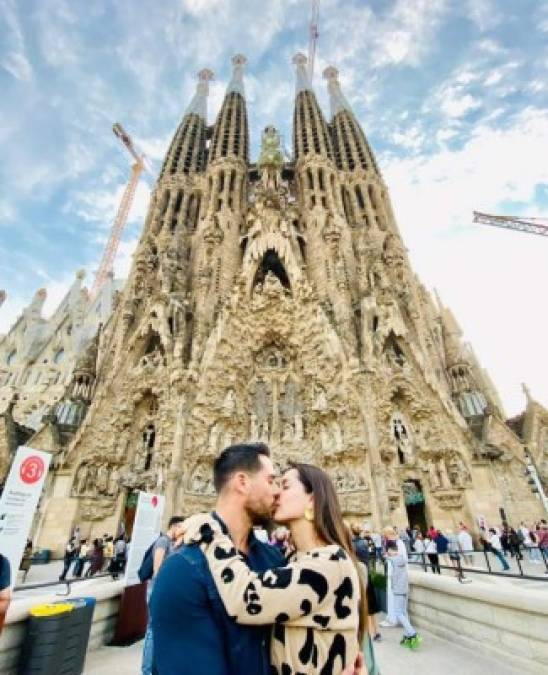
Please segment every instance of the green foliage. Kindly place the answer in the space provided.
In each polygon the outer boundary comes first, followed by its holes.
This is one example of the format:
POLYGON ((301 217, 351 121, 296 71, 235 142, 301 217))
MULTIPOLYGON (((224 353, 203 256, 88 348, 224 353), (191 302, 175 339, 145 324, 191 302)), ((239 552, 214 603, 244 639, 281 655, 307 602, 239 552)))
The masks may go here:
POLYGON ((375 572, 371 572, 369 578, 370 583, 376 588, 382 590, 386 590, 387 582, 386 575, 375 572))

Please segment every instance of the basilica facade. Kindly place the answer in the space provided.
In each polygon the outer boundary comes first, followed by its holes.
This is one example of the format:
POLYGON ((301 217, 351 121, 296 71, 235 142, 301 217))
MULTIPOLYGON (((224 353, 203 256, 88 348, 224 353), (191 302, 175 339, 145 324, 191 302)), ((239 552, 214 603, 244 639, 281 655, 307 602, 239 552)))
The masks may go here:
POLYGON ((532 519, 542 516, 543 508, 525 475, 528 450, 546 480, 548 472, 548 413, 535 401, 535 422, 507 424, 495 389, 467 344, 451 311, 433 298, 413 272, 395 220, 387 187, 368 141, 341 89, 335 67, 324 70, 332 108, 328 120, 323 114, 307 75, 305 56, 295 55, 296 91, 293 106, 293 158, 285 159, 276 128, 265 126, 258 161, 250 161, 243 55, 233 57, 233 74, 214 125, 207 124, 208 70, 200 71, 196 93, 174 135, 157 181, 129 277, 109 317, 81 354, 63 391, 26 443, 53 453, 53 463, 35 526, 38 545, 60 551, 74 525, 90 537, 130 529, 139 489, 166 495, 166 516, 211 508, 214 498, 211 463, 225 446, 240 440, 261 440, 269 444, 275 464, 280 471, 292 460, 311 462, 324 468, 333 477, 347 520, 381 525, 435 524, 445 529, 466 522, 532 519))

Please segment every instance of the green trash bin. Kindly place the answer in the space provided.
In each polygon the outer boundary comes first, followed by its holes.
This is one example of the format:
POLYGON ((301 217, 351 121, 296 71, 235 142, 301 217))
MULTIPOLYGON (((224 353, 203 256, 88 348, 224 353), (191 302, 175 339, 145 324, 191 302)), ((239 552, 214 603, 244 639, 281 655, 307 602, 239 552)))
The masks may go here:
POLYGON ((27 632, 21 653, 17 673, 21 675, 58 675, 63 672, 61 665, 63 661, 66 641, 65 636, 70 623, 71 614, 74 610, 74 605, 70 603, 40 604, 30 610, 30 615, 28 621, 27 632))
POLYGON ((66 646, 61 671, 63 674, 68 673, 79 675, 84 672, 84 666, 92 623, 92 619, 96 601, 95 597, 84 597, 71 599, 66 601, 73 605, 73 611, 71 612, 66 635, 66 646))

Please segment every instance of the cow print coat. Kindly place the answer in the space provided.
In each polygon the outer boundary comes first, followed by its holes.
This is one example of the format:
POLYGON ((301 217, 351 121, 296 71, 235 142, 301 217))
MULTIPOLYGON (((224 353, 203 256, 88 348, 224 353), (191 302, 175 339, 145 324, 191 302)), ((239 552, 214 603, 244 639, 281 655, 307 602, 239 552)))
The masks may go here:
POLYGON ((271 675, 339 675, 347 665, 353 664, 358 654, 359 594, 358 574, 353 562, 337 544, 320 547, 305 553, 296 553, 286 567, 275 568, 260 574, 251 571, 244 558, 236 549, 226 529, 209 514, 201 514, 186 520, 185 543, 198 543, 206 557, 220 595, 228 613, 237 623, 258 625, 273 624, 271 650, 271 675))

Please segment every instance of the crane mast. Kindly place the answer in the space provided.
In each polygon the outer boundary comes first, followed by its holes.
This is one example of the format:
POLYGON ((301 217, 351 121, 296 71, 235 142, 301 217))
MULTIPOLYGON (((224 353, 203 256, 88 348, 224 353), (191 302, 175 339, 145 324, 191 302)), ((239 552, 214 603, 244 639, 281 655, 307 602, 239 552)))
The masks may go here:
POLYGON ((308 73, 310 82, 312 82, 314 71, 314 65, 317 43, 319 35, 319 0, 312 0, 312 5, 311 18, 309 26, 309 36, 308 59, 308 73))
POLYGON ((107 244, 104 251, 90 294, 90 302, 96 298, 109 275, 112 271, 122 232, 126 223, 141 173, 145 169, 144 156, 137 153, 131 138, 119 123, 114 123, 113 132, 119 138, 135 161, 132 165, 129 179, 127 183, 113 223, 107 244))
POLYGON ((548 219, 522 217, 494 215, 474 211, 474 222, 491 226, 518 231, 541 236, 548 236, 548 219))

